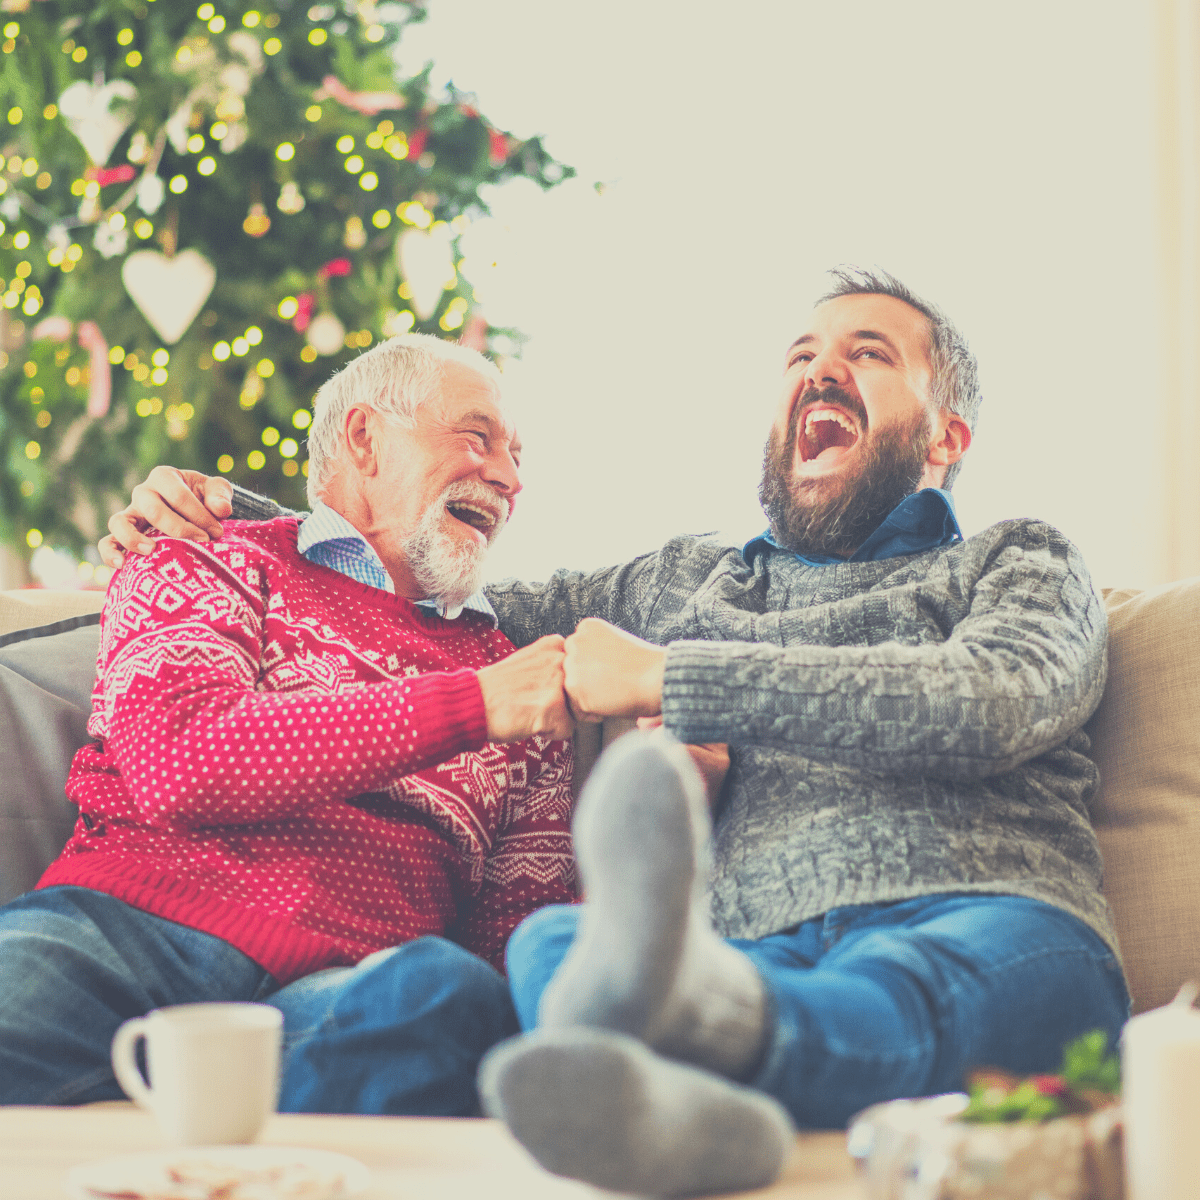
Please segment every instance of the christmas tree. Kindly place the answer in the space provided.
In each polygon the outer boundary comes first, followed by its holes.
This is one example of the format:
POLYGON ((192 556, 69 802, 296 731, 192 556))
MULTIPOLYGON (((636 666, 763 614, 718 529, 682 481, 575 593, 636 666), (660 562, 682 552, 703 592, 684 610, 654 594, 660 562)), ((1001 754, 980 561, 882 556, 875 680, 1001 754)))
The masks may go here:
POLYGON ((571 174, 533 138, 524 141, 491 125, 467 93, 431 87, 429 71, 398 78, 394 52, 405 27, 425 15, 417 3, 178 3, 156 0, 2 0, 0 18, 0 540, 28 555, 43 543, 81 551, 94 541, 135 482, 160 461, 220 473, 295 506, 303 505, 304 439, 315 389, 340 365, 380 338, 414 329, 464 341, 496 357, 520 343, 515 331, 489 328, 458 254, 458 236, 487 209, 479 189, 519 175, 549 187, 571 174))

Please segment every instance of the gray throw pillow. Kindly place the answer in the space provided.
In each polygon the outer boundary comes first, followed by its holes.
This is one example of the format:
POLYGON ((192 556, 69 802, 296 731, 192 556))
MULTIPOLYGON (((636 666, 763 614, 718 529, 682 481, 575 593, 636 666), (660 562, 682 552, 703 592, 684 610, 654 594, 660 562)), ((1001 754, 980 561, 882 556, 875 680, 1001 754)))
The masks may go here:
POLYGON ((74 753, 87 743, 86 723, 90 713, 99 641, 98 614, 23 631, 0 640, 0 904, 32 888, 66 843, 76 819, 76 810, 64 794, 65 781, 74 753))

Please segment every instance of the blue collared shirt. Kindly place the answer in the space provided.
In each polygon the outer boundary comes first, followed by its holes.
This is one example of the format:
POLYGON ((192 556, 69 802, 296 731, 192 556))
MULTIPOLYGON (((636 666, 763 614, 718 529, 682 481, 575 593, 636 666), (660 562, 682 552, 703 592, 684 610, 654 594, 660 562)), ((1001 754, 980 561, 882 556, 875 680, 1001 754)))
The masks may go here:
MULTIPOLYGON (((309 561, 339 572, 357 581, 394 594, 394 585, 377 554, 363 536, 340 513, 318 501, 311 513, 300 522, 296 549, 309 561)), ((440 600, 430 598, 413 602, 419 607, 431 610, 447 620, 456 619, 464 609, 482 613, 498 627, 498 617, 481 589, 471 595, 460 605, 448 609, 440 600)))
MULTIPOLYGON (((822 566, 845 562, 875 561, 895 556, 918 553, 963 540, 951 495, 943 489, 930 487, 919 490, 902 500, 853 554, 846 558, 828 555, 795 555, 798 560, 810 566, 822 566)), ((768 531, 746 543, 742 555, 748 563, 767 546, 782 549, 768 531)))

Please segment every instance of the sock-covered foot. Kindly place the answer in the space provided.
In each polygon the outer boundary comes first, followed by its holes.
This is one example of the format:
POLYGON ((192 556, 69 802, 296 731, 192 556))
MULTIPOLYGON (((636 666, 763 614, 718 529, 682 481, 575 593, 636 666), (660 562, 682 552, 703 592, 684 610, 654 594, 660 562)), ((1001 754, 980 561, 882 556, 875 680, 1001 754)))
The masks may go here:
POLYGON ((698 1069, 661 1058, 633 1038, 601 1030, 576 1028, 535 1031, 494 1048, 482 1062, 478 1084, 485 1112, 504 1121, 514 1136, 546 1170, 613 1190, 659 1197, 678 1197, 755 1189, 775 1181, 794 1144, 794 1131, 786 1111, 771 1098, 698 1069))
POLYGON ((708 922, 707 845, 710 828, 703 784, 684 747, 663 733, 631 733, 615 742, 594 768, 578 806, 573 831, 586 899, 576 941, 543 996, 539 1010, 539 1027, 590 1026, 619 1031, 641 1039, 661 1052, 737 1079, 744 1078, 760 1060, 766 1035, 766 1008, 762 980, 748 958, 719 939, 708 922))

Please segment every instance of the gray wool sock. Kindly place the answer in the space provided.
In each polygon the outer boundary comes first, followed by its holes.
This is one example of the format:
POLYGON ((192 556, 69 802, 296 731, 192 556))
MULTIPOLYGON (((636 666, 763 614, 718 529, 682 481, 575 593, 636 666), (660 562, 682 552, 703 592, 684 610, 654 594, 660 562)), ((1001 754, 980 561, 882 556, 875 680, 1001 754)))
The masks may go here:
POLYGON ((764 1188, 776 1179, 794 1144, 794 1130, 786 1111, 772 1098, 693 1067, 660 1058, 641 1043, 624 1035, 596 1029, 573 1028, 536 1031, 497 1046, 484 1058, 479 1075, 480 1094, 486 1114, 502 1119, 515 1137, 546 1170, 613 1190, 659 1197, 679 1197, 764 1188))
POLYGON ((586 899, 576 941, 543 996, 539 1010, 539 1027, 590 1026, 618 1031, 639 1038, 662 1053, 743 1080, 759 1062, 767 1035, 767 1009, 762 979, 748 958, 715 935, 708 918, 707 847, 710 827, 703 785, 685 749, 665 733, 630 733, 614 743, 594 768, 577 809, 573 832, 586 899))

